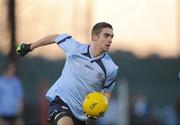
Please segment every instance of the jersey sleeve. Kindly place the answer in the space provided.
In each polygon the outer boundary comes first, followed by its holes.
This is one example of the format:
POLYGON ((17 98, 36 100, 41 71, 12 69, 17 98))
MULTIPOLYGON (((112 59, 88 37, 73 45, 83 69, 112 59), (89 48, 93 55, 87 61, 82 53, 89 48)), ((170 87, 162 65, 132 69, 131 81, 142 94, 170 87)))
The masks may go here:
POLYGON ((78 51, 78 47, 80 46, 80 43, 76 41, 72 38, 73 37, 68 34, 61 34, 57 36, 54 40, 54 42, 56 42, 59 47, 64 51, 66 55, 73 53, 77 51, 78 51))
POLYGON ((109 74, 106 80, 105 81, 104 85, 102 89, 103 92, 107 92, 111 93, 115 85, 118 72, 118 68, 117 70, 115 70, 109 74))

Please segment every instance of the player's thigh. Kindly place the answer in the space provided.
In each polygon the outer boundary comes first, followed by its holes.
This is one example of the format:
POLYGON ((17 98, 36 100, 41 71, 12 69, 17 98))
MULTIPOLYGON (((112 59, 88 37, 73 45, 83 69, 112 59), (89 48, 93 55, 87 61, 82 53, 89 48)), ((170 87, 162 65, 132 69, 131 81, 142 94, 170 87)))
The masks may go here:
POLYGON ((66 122, 68 123, 67 125, 72 125, 74 125, 69 123, 73 123, 73 115, 70 109, 67 104, 66 104, 58 97, 56 97, 50 104, 48 110, 48 119, 49 123, 52 123, 57 124, 59 122, 60 125, 65 125, 66 122))
POLYGON ((57 122, 57 125, 74 125, 73 122, 72 118, 68 116, 63 116, 65 117, 61 117, 57 122))

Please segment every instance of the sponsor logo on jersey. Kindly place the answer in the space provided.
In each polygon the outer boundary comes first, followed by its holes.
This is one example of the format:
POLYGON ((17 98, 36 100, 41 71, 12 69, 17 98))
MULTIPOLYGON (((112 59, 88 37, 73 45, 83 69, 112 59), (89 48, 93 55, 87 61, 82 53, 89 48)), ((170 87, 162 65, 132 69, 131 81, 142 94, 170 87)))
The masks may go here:
POLYGON ((94 68, 86 64, 84 66, 89 69, 92 70, 94 70, 94 68))

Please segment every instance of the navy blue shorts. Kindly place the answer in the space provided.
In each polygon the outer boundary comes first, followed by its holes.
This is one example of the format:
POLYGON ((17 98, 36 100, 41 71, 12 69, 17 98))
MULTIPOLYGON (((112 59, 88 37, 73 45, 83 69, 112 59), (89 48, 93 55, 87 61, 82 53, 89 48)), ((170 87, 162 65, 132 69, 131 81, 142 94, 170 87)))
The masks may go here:
POLYGON ((67 116, 71 117, 74 123, 74 125, 86 125, 86 122, 85 121, 81 121, 76 118, 71 111, 67 104, 62 101, 57 95, 56 97, 50 104, 48 110, 48 122, 50 123, 57 124, 57 121, 63 117, 67 116))

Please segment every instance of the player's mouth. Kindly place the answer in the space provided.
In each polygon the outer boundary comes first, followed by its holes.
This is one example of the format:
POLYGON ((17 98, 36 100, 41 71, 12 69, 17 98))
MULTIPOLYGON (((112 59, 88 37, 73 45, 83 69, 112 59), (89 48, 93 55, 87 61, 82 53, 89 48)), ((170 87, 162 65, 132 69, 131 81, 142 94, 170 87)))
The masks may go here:
POLYGON ((111 46, 109 45, 104 45, 108 48, 111 46))

